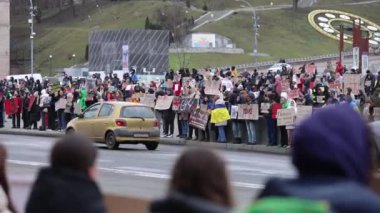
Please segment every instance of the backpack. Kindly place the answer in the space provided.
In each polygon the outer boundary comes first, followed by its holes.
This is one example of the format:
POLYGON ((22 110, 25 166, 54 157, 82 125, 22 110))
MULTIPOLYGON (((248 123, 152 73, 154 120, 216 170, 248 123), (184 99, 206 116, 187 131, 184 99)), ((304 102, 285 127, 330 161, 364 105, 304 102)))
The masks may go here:
POLYGON ((318 201, 306 200, 297 198, 279 197, 267 197, 269 198, 260 199, 255 203, 246 208, 241 211, 236 211, 234 212, 255 213, 311 213, 332 213, 330 206, 327 202, 322 201, 318 201))

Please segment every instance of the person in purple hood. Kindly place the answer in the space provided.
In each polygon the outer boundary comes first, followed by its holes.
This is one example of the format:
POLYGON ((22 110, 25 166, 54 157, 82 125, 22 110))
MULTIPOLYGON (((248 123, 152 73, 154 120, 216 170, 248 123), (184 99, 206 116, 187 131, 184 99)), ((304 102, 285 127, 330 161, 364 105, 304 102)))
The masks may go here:
POLYGON ((295 129, 294 134, 292 152, 292 163, 298 169, 299 176, 294 179, 281 179, 275 178, 268 181, 265 188, 258 197, 259 199, 269 197, 292 197, 329 202, 334 212, 341 213, 357 213, 361 212, 370 213, 380 212, 380 197, 373 193, 369 188, 371 173, 373 170, 371 160, 371 147, 374 142, 373 136, 369 128, 359 115, 346 104, 342 105, 327 107, 319 110, 310 117, 304 121, 295 129))

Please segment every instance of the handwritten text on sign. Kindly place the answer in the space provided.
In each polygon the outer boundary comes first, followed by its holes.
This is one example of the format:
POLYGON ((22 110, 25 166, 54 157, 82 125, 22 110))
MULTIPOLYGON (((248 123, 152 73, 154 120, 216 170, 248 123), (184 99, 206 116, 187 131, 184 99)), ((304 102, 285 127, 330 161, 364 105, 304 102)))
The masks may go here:
POLYGON ((190 118, 189 125, 202 130, 204 131, 206 128, 208 122, 209 116, 209 114, 200 110, 193 110, 191 113, 190 118))
POLYGON ((219 88, 220 90, 221 81, 210 80, 206 80, 205 83, 205 94, 208 95, 220 95, 220 91, 219 88))
POLYGON ((295 110, 292 108, 288 109, 282 109, 278 110, 277 115, 277 126, 282 126, 293 125, 294 123, 295 114, 295 110))
POLYGON ((146 94, 141 98, 140 103, 144 104, 152 108, 156 107, 155 106, 155 95, 153 94, 146 94))
POLYGON ((251 105, 246 104, 240 105, 238 105, 238 119, 241 120, 257 120, 259 119, 258 106, 257 104, 249 104, 251 105))

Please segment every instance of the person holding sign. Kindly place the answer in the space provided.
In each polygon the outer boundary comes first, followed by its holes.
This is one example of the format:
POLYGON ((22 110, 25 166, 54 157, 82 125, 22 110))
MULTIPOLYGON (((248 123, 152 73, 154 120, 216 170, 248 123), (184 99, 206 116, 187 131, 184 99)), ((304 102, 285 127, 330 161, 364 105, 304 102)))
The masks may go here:
POLYGON ((224 127, 227 126, 227 121, 230 120, 230 116, 228 111, 225 105, 225 103, 223 99, 218 99, 215 103, 214 109, 212 110, 211 115, 211 123, 215 124, 218 130, 218 137, 217 141, 223 143, 227 143, 227 139, 225 133, 224 127))

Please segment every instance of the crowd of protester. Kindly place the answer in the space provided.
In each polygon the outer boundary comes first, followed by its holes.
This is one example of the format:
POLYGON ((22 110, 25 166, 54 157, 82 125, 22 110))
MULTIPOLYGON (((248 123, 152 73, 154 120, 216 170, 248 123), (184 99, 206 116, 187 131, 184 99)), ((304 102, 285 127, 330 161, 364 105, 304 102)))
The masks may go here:
MULTIPOLYGON (((178 129, 178 137, 205 141, 211 141, 213 137, 219 142, 225 143, 231 139, 235 143, 257 144, 257 121, 249 120, 239 120, 230 117, 231 107, 240 104, 258 104, 260 110, 262 104, 270 104, 269 110, 265 112, 259 111, 267 126, 267 145, 274 146, 288 147, 291 140, 294 125, 283 126, 277 127, 277 113, 279 109, 295 108, 299 105, 311 106, 318 108, 333 104, 344 103, 349 103, 352 108, 363 114, 366 106, 370 107, 369 111, 373 114, 373 107, 380 106, 380 74, 376 75, 368 71, 364 78, 363 86, 356 94, 351 88, 343 87, 344 80, 342 75, 358 73, 356 70, 348 70, 338 62, 334 70, 330 62, 325 69, 320 73, 313 64, 291 69, 284 67, 276 72, 259 72, 255 70, 251 72, 240 72, 234 67, 227 69, 212 69, 196 70, 182 69, 176 72, 172 71, 167 73, 164 80, 154 81, 147 83, 138 82, 137 73, 133 71, 122 76, 110 75, 101 80, 100 75, 95 75, 88 79, 74 79, 70 76, 65 76, 58 86, 46 80, 42 82, 27 78, 18 81, 13 79, 1 81, 2 102, 0 104, 0 112, 5 105, 6 115, 12 118, 12 128, 21 128, 21 121, 24 129, 57 130, 64 130, 68 122, 79 115, 89 106, 100 101, 124 101, 139 102, 141 97, 145 94, 155 94, 156 97, 164 95, 197 99, 197 107, 204 105, 211 116, 205 130, 199 130, 189 124, 190 112, 181 112, 173 110, 173 106, 164 110, 156 110, 156 114, 162 125, 162 137, 173 137, 175 125, 178 129), (207 80, 218 81, 223 80, 232 83, 220 85, 220 94, 216 95, 205 94, 205 84, 207 80), (227 131, 227 126, 232 128, 232 133, 227 131), (37 121, 41 121, 41 127, 37 126, 37 121), (311 72, 308 66, 314 66, 311 72), (284 89, 284 81, 288 84, 284 89), (294 95, 289 95, 292 90, 294 95)), ((0 128, 4 125, 0 115, 0 128)))
MULTIPOLYGON (((378 172, 379 152, 374 149, 375 138, 370 129, 360 115, 347 104, 326 107, 316 112, 295 128, 293 140, 292 162, 298 171, 298 177, 285 179, 276 177, 269 179, 264 188, 257 197, 252 199, 252 204, 244 207, 235 205, 231 182, 225 160, 215 152, 204 147, 192 148, 181 154, 173 168, 171 178, 169 182, 167 195, 161 199, 152 201, 148 212, 158 213, 185 212, 191 213, 208 212, 218 213, 231 212, 276 212, 355 213, 359 212, 374 213, 380 212, 380 197, 369 187, 378 172), (344 127, 331 121, 331 119, 344 124, 344 127)), ((88 138, 78 135, 67 135, 56 142, 51 151, 49 166, 40 169, 27 200, 25 212, 32 213, 56 212, 61 213, 77 212, 88 213, 101 213, 107 211, 101 192, 96 181, 97 174, 96 169, 97 149, 88 138)), ((10 188, 6 177, 6 152, 4 147, 0 146, 0 212, 17 212, 13 204, 10 194, 10 188)))

